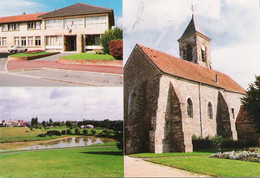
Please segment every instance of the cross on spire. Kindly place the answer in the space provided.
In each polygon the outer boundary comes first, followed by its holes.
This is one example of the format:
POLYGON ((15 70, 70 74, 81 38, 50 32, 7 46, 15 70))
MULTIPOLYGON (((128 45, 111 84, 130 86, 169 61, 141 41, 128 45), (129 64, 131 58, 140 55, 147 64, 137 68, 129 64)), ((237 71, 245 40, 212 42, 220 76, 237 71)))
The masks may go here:
POLYGON ((192 14, 192 18, 194 18, 194 4, 193 0, 191 2, 191 8, 192 14))

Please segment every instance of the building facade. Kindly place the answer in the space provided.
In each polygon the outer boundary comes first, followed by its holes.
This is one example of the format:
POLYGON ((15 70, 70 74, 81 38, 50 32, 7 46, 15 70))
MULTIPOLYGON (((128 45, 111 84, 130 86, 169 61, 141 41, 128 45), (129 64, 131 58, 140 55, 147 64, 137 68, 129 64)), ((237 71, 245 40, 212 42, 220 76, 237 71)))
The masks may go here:
POLYGON ((240 98, 245 95, 245 90, 228 76, 215 70, 211 69, 209 44, 210 39, 197 30, 193 17, 179 41, 181 59, 156 50, 137 44, 133 50, 124 68, 124 110, 125 132, 125 148, 126 154, 145 152, 152 152, 157 153, 182 151, 187 152, 193 151, 192 140, 192 136, 203 137, 219 135, 228 138, 237 139, 237 133, 235 123, 241 104, 240 98))
POLYGON ((0 52, 7 52, 12 45, 17 45, 25 47, 29 50, 35 50, 37 49, 49 51, 69 51, 84 52, 88 50, 101 49, 100 42, 100 36, 107 30, 114 26, 114 15, 112 9, 94 6, 81 3, 78 3, 73 5, 46 13, 24 14, 16 16, 2 17, 0 19, 0 52))

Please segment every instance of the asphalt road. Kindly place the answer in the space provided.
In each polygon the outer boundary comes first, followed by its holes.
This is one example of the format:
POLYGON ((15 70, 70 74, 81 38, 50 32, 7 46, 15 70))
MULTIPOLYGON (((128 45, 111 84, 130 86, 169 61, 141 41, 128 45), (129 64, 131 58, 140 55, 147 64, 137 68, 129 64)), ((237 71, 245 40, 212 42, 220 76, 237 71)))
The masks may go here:
MULTIPOLYGON (((18 86, 16 87, 24 86, 22 87, 31 86, 71 86, 97 86, 101 87, 112 86, 117 86, 121 87, 123 84, 123 79, 122 74, 118 74, 100 73, 96 72, 78 71, 55 69, 45 68, 47 69, 37 69, 23 70, 8 72, 5 71, 5 64, 7 60, 6 56, 9 54, 0 54, 0 86, 18 86)), ((59 56, 62 56, 59 53, 56 57, 52 56, 51 58, 47 58, 44 60, 53 60, 59 56)))

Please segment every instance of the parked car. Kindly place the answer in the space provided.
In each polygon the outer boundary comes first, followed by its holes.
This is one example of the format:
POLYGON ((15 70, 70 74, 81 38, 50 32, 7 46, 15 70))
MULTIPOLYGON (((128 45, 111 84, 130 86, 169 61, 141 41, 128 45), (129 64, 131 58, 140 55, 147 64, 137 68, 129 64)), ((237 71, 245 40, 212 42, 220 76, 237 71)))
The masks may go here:
POLYGON ((22 52, 26 52, 27 50, 27 49, 16 45, 13 45, 7 50, 11 53, 15 53, 22 52))

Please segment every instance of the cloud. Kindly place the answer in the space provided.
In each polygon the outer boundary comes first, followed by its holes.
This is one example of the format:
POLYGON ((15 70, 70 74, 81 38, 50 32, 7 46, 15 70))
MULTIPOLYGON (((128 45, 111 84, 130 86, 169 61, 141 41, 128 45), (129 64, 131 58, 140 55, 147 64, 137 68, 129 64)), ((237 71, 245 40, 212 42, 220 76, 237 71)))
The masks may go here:
POLYGON ((61 88, 34 88, 0 88, 0 109, 1 115, 0 119, 20 119, 29 120, 33 117, 38 117, 40 121, 51 118, 54 120, 72 120, 93 119, 99 120, 108 119, 122 119, 123 113, 123 91, 122 87, 101 87, 97 88, 93 87, 61 88))
MULTIPOLYGON (((211 55, 213 67, 223 73, 228 74, 241 85, 245 87, 254 80, 254 74, 257 74, 259 70, 259 40, 260 36, 259 21, 259 0, 253 0, 249 1, 243 0, 198 0, 194 2, 195 16, 195 20, 204 34, 211 39, 211 55)), ((175 0, 166 0, 162 1, 148 0, 132 0, 130 1, 124 0, 124 65, 136 43, 162 51, 170 54, 179 57, 179 49, 177 40, 181 37, 191 18, 191 1, 175 0)))
POLYGON ((9 1, 0 1, 0 17, 6 16, 17 15, 21 14, 24 12, 28 13, 28 14, 32 13, 36 13, 37 11, 41 12, 41 7, 42 9, 43 5, 35 2, 36 1, 28 0, 12 0, 11 2, 9 1))

